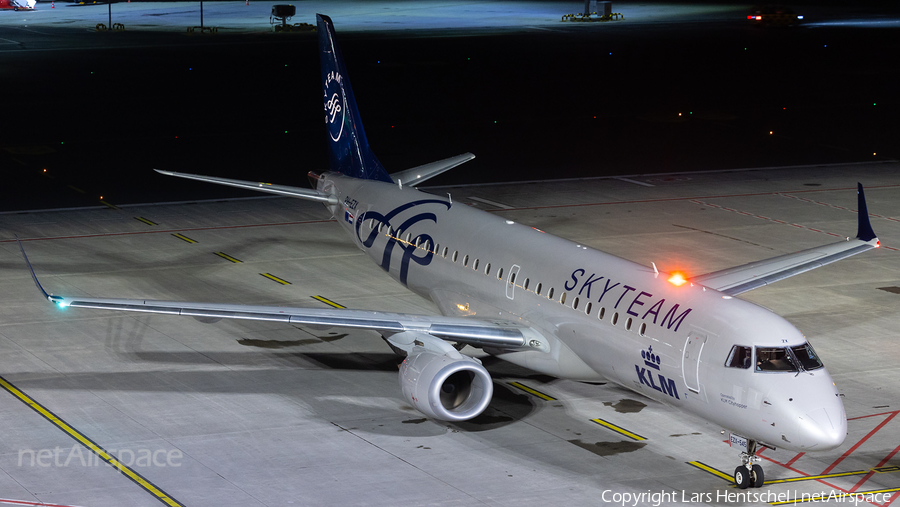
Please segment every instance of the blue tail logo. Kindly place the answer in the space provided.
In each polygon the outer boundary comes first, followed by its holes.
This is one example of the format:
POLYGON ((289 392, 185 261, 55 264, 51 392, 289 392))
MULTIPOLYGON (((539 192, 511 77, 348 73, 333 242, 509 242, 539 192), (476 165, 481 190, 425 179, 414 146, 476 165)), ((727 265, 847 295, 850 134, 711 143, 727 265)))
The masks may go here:
POLYGON ((369 147, 340 50, 335 39, 333 24, 328 16, 317 14, 324 106, 325 121, 328 134, 330 166, 332 171, 363 179, 393 182, 369 147))
POLYGON ((331 71, 325 78, 325 120, 327 125, 328 133, 333 142, 339 142, 343 134, 344 120, 344 113, 343 100, 341 100, 341 94, 334 89, 339 90, 341 79, 341 75, 331 71), (333 82, 336 85, 332 86, 333 82))

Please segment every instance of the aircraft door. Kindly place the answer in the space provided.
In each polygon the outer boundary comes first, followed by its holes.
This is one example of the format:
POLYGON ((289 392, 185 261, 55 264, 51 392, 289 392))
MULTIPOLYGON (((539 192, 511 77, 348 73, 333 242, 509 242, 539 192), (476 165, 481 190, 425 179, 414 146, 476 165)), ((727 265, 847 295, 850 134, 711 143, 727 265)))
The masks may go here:
POLYGON ((685 343, 682 360, 682 366, 684 382, 687 389, 695 393, 700 393, 699 371, 700 365, 700 359, 703 348, 707 340, 707 336, 697 332, 691 332, 688 337, 685 343))
POLYGON ((507 280, 506 289, 506 295, 508 299, 514 299, 514 291, 516 284, 516 279, 518 275, 520 269, 520 265, 513 265, 510 269, 507 280))

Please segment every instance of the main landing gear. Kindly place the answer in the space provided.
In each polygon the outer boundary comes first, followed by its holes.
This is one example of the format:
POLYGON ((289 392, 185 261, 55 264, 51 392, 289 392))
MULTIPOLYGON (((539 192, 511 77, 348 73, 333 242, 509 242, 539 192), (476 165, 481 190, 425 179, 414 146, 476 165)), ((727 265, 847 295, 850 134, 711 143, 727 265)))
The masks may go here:
POLYGON ((749 451, 740 453, 742 464, 735 469, 734 474, 734 481, 737 487, 741 489, 745 489, 749 487, 757 488, 762 486, 764 482, 764 473, 762 467, 757 463, 761 461, 760 457, 756 456, 757 442, 750 439, 747 446, 749 451))

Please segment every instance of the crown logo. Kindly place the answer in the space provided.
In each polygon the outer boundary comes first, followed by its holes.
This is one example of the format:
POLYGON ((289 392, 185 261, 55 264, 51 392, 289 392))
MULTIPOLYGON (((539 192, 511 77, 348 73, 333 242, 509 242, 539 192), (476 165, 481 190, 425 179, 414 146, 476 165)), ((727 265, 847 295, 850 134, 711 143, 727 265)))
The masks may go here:
POLYGON ((644 364, 649 367, 658 370, 660 369, 659 365, 661 362, 661 358, 657 355, 652 352, 652 345, 646 351, 642 350, 641 355, 644 360, 644 364))

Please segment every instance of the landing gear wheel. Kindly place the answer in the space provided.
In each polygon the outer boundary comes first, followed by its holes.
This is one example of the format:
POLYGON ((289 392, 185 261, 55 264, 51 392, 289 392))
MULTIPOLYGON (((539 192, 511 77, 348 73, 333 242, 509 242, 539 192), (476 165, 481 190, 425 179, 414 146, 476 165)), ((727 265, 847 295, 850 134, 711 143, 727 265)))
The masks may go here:
POLYGON ((740 465, 735 469, 734 474, 734 481, 736 486, 740 489, 747 489, 750 484, 750 475, 748 470, 746 466, 740 465))
POLYGON ((750 473, 750 487, 757 488, 763 486, 764 482, 764 473, 762 468, 759 464, 754 464, 750 473))

